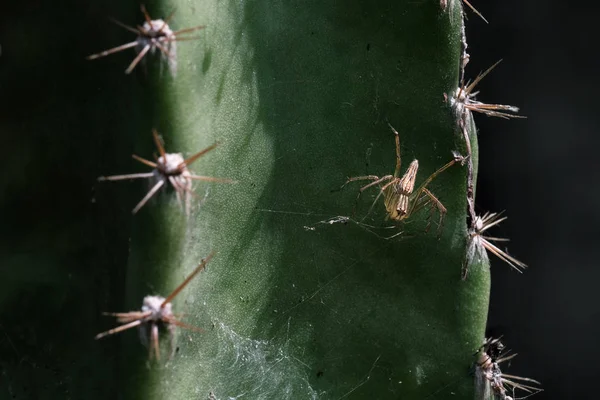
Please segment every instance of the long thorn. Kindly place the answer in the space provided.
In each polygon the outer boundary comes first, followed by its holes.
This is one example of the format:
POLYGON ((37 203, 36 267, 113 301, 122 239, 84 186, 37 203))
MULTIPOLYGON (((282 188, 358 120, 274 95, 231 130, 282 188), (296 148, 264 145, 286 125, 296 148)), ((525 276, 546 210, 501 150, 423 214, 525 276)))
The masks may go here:
POLYGON ((133 159, 142 163, 153 168, 157 168, 157 164, 155 163, 138 156, 134 154, 132 154, 132 157, 133 159))
POLYGON ((196 268, 177 288, 165 299, 161 305, 161 308, 163 308, 174 298, 178 295, 180 291, 184 289, 187 284, 201 271, 205 268, 206 264, 211 260, 215 253, 213 250, 205 259, 204 258, 196 268))
POLYGON ((193 40, 201 39, 201 37, 199 36, 191 36, 189 37, 180 38, 176 37, 161 37, 159 40, 162 42, 173 42, 177 41, 177 42, 193 40))
POLYGON ((207 26, 203 25, 198 26, 189 28, 182 29, 174 32, 172 33, 176 36, 183 33, 191 32, 197 30, 203 29, 207 26))
POLYGON ((162 45, 161 45, 159 41, 156 41, 154 44, 169 60, 173 60, 173 55, 162 45))
POLYGON ((104 337, 110 335, 132 328, 139 325, 144 321, 141 320, 137 320, 130 323, 123 325, 120 326, 101 333, 95 336, 96 340, 104 337))
POLYGON ((482 73, 479 74, 472 83, 469 84, 465 90, 465 91, 469 97, 470 96, 472 91, 483 78, 487 75, 501 62, 502 62, 502 59, 498 61, 482 73))
POLYGON ((177 9, 173 9, 171 13, 163 20, 163 24, 158 31, 162 33, 162 30, 167 26, 174 14, 176 10, 177 9))
POLYGON ((139 173, 137 174, 116 175, 110 176, 102 176, 97 178, 98 181, 114 181, 131 179, 148 178, 152 177, 154 173, 139 173))
POLYGON ((149 358, 151 358, 152 350, 154 350, 156 359, 157 361, 160 360, 160 356, 159 339, 158 325, 157 324, 153 322, 151 326, 151 345, 149 349, 149 358))
POLYGON ((136 214, 146 203, 163 185, 165 181, 164 180, 160 180, 144 197, 132 211, 132 214, 136 214))
POLYGON ((140 34, 140 31, 137 29, 123 23, 116 19, 112 17, 109 17, 109 20, 119 26, 129 31, 138 35, 140 34))
POLYGON ((163 162, 166 163, 166 155, 164 147, 161 141, 157 130, 153 128, 152 132, 154 141, 156 146, 159 151, 160 155, 163 159, 163 162))
POLYGON ((141 4, 140 7, 141 11, 144 15, 144 17, 146 21, 150 26, 152 25, 151 23, 152 21, 150 16, 148 13, 144 4, 141 4))
POLYGON ((208 152, 214 149, 218 146, 218 142, 204 149, 185 160, 181 163, 179 164, 177 168, 181 170, 182 169, 188 166, 194 162, 199 158, 208 152))
POLYGON ((186 177, 195 180, 207 181, 214 182, 229 183, 234 184, 239 182, 237 181, 225 178, 218 178, 206 176, 192 175, 186 177))
POLYGON ((96 54, 91 55, 86 57, 87 60, 93 60, 99 58, 104 57, 111 54, 125 50, 134 47, 139 43, 136 41, 129 43, 112 48, 101 52, 96 54))
POLYGON ((485 17, 473 6, 467 0, 463 0, 464 3, 468 5, 467 6, 485 22, 489 24, 489 23, 485 17))
POLYGON ((527 269, 527 265, 506 253, 499 248, 488 241, 485 238, 481 237, 481 241, 486 249, 508 264, 521 274, 523 269, 527 269))
POLYGON ((126 74, 130 74, 133 70, 135 67, 141 60, 150 49, 151 48, 150 44, 147 44, 140 52, 125 71, 126 74))
POLYGON ((206 332, 201 328, 197 327, 190 325, 189 325, 178 320, 173 318, 166 318, 165 321, 169 323, 180 327, 198 332, 206 332))

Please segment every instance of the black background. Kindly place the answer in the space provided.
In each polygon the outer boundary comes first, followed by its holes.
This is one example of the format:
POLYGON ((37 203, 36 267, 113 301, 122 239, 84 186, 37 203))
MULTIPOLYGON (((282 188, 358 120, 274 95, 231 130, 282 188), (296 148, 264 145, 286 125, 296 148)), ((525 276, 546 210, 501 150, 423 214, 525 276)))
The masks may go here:
POLYGON ((600 277, 597 258, 593 252, 598 244, 598 177, 600 158, 594 151, 598 148, 597 118, 598 56, 597 26, 598 5, 588 6, 581 2, 502 1, 472 2, 489 21, 488 26, 472 13, 468 14, 467 35, 471 60, 467 68, 467 76, 472 78, 499 59, 505 60, 479 85, 481 102, 517 105, 528 119, 506 121, 481 115, 475 117, 479 129, 480 159, 477 204, 479 212, 505 210, 509 219, 493 232, 495 236, 508 237, 510 253, 531 267, 521 276, 499 260, 492 259, 492 287, 488 335, 504 335, 505 344, 519 354, 505 372, 541 380, 545 391, 533 397, 537 399, 600 399, 597 386, 600 327, 600 305, 597 288, 600 277))

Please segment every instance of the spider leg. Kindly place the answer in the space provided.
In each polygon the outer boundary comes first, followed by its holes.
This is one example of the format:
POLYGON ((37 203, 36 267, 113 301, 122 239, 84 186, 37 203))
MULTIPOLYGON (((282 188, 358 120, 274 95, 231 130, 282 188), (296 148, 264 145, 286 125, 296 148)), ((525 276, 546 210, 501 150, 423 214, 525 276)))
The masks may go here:
POLYGON ((429 229, 431 224, 431 219, 436 209, 438 210, 440 217, 438 224, 438 235, 440 234, 443 226, 443 221, 447 210, 435 195, 423 186, 410 197, 414 199, 410 208, 407 213, 407 217, 430 205, 430 212, 427 220, 427 224, 425 229, 426 233, 429 229))
POLYGON ((164 185, 165 182, 162 178, 155 186, 150 189, 150 190, 138 204, 133 210, 132 213, 135 214, 139 211, 154 194, 164 185))
MULTIPOLYGON (((365 215, 360 221, 361 222, 363 221, 369 216, 378 200, 384 192, 385 191, 381 190, 380 191, 372 203, 369 209, 365 215)), ((356 199, 354 208, 353 213, 353 217, 355 214, 355 213, 357 205, 360 195, 361 192, 359 192, 359 194, 356 199)))
POLYGON ((361 193, 371 187, 379 184, 389 179, 395 178, 393 175, 387 175, 380 178, 376 175, 367 175, 363 176, 355 176, 354 178, 350 178, 344 183, 340 189, 342 188, 351 182, 358 181, 372 180, 372 182, 360 188, 359 192, 361 193))
POLYGON ((139 43, 136 41, 128 43, 106 50, 96 54, 91 55, 86 57, 87 60, 93 60, 99 58, 128 49, 129 48, 135 47, 139 43))
POLYGON ((400 143, 399 134, 397 130, 388 122, 388 126, 391 128, 395 135, 395 139, 396 159, 396 165, 394 175, 396 177, 398 177, 400 173, 401 167, 401 158, 400 143))
MULTIPOLYGON (((392 175, 387 175, 381 178, 377 176, 373 175, 369 175, 367 176, 363 176, 348 178, 347 182, 339 189, 341 189, 349 183, 354 181, 365 180, 372 180, 374 181, 360 188, 356 198, 354 207, 353 211, 353 215, 355 215, 358 202, 363 191, 364 191, 387 180, 393 179, 395 177, 392 175)), ((362 220, 364 220, 370 213, 379 197, 381 196, 382 192, 380 192, 371 206, 368 212, 362 220)))
POLYGON ((417 190, 415 190, 415 194, 421 192, 423 188, 427 187, 438 175, 453 165, 458 161, 460 161, 459 159, 455 158, 443 166, 433 173, 421 184, 417 190))
MULTIPOLYGON (((430 214, 428 225, 426 229, 427 230, 431 221, 435 209, 436 207, 438 211, 440 216, 438 223, 438 236, 441 235, 444 220, 447 210, 443 204, 439 200, 436 196, 427 189, 423 187, 423 191, 430 199, 432 204, 430 214)), ((430 204, 429 200, 426 204, 430 204)))
POLYGON ((370 213, 374 206, 377 201, 381 195, 385 195, 384 199, 384 203, 387 213, 385 217, 386 221, 390 218, 397 220, 397 218, 392 217, 390 210, 388 206, 391 203, 398 204, 402 196, 406 199, 406 195, 398 192, 398 186, 396 186, 391 190, 387 189, 392 185, 402 185, 402 179, 396 178, 394 177, 391 181, 382 186, 377 196, 371 205, 369 212, 370 213))
POLYGON ((130 74, 136 66, 151 48, 150 44, 147 44, 140 52, 135 58, 126 70, 125 72, 126 74, 130 74))
POLYGON ((366 175, 368 176, 363 176, 348 178, 346 182, 341 186, 339 190, 343 189, 345 186, 351 182, 362 180, 376 180, 374 181, 381 179, 377 176, 373 175, 366 175))

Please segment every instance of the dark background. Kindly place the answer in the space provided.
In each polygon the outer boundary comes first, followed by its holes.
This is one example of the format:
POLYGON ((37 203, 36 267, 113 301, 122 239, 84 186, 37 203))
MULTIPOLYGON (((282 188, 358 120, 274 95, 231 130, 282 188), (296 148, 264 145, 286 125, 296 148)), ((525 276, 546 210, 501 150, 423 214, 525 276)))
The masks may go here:
MULTIPOLYGON (((492 259, 492 290, 489 321, 489 335, 503 335, 505 344, 520 355, 504 368, 507 373, 541 380, 545 390, 534 399, 599 399, 597 386, 600 326, 600 306, 596 288, 600 273, 591 251, 598 242, 597 224, 600 214, 596 205, 598 187, 593 174, 600 172, 595 125, 597 76, 599 72, 597 32, 599 6, 586 6, 579 2, 501 0, 496 1, 471 0, 488 19, 489 26, 468 10, 467 34, 471 59, 465 75, 472 78, 501 58, 505 60, 479 85, 481 102, 517 105, 528 118, 506 121, 477 114, 480 154, 477 212, 505 210, 509 219, 490 234, 510 238, 509 253, 531 266, 522 276, 497 259, 492 259)), ((58 171, 57 182, 64 181, 72 168, 82 169, 80 180, 59 188, 45 182, 29 181, 18 188, 6 186, 7 178, 0 179, 1 191, 20 191, 23 195, 11 200, 0 195, 2 209, 15 212, 1 217, 2 230, 11 231, 13 239, 0 243, 3 254, 26 254, 29 247, 55 249, 57 244, 64 247, 63 258, 99 259, 98 263, 114 262, 128 249, 110 247, 110 242, 120 242, 119 238, 91 237, 81 234, 81 254, 71 255, 58 230, 54 243, 27 242, 26 233, 32 224, 40 225, 39 201, 48 201, 59 210, 56 221, 43 221, 49 232, 63 226, 65 238, 74 231, 89 232, 96 221, 77 222, 95 205, 86 203, 74 209, 52 201, 57 190, 79 193, 88 189, 99 167, 96 154, 86 165, 72 165, 53 156, 53 150, 70 144, 54 141, 52 133, 41 128, 35 140, 41 157, 58 171), (111 252, 90 257, 89 252, 101 240, 111 252)), ((69 74, 93 74, 80 53, 59 62, 72 68, 51 81, 36 74, 35 54, 41 51, 63 51, 65 46, 86 44, 85 48, 101 48, 105 42, 119 42, 118 30, 108 32, 116 38, 99 36, 70 38, 66 27, 57 27, 45 17, 41 2, 27 1, 22 6, 36 18, 9 21, 10 7, 1 7, 0 27, 21 25, 23 47, 18 51, 27 81, 12 82, 0 56, 0 105, 19 101, 22 125, 35 124, 30 115, 59 115, 60 98, 32 109, 26 98, 9 99, 1 93, 34 93, 62 86, 66 97, 80 96, 82 101, 89 101, 89 88, 80 88, 68 79, 69 74), (44 49, 34 47, 43 36, 44 49)), ((41 283, 65 282, 61 297, 47 296, 43 291, 24 293, 14 299, 14 304, 35 303, 41 316, 75 295, 86 300, 78 307, 105 309, 107 300, 83 295, 94 290, 80 284, 104 285, 110 278, 101 274, 89 280, 90 266, 82 266, 82 270, 60 276, 38 275, 41 283)), ((91 141, 93 150, 101 155, 113 150, 118 142, 125 161, 131 151, 125 128, 120 131, 111 130, 109 115, 131 116, 136 110, 103 110, 96 116, 78 115, 65 108, 60 122, 67 126, 80 125, 81 140, 91 141), (97 126, 85 125, 91 118, 100 121, 97 126)), ((58 391, 63 383, 55 381, 69 374, 82 383, 91 366, 74 365, 68 374, 51 366, 51 354, 59 349, 44 348, 33 366, 18 353, 29 349, 13 348, 11 355, 26 373, 27 368, 46 368, 48 386, 58 391)), ((39 332, 51 338, 61 336, 67 316, 63 322, 40 318, 23 337, 39 332)), ((12 314, 12 319, 0 321, 0 345, 12 349, 4 324, 22 324, 33 316, 12 314)), ((93 337, 99 316, 90 316, 89 320, 73 322, 85 338, 93 337)), ((118 209, 123 219, 130 211, 118 205, 133 203, 107 195, 101 203, 108 209, 118 209)), ((2 152, 4 161, 14 166, 30 164, 16 151, 2 152)), ((8 135, 21 129, 1 121, 3 148, 12 148, 8 135)), ((103 6, 90 6, 86 12, 105 24, 103 6)), ((38 273, 46 269, 44 263, 61 264, 62 259, 40 258, 38 273)), ((9 39, 0 37, 4 57, 10 56, 9 39)), ((0 260, 4 269, 23 262, 15 258, 0 260)), ((22 388, 12 387, 13 392, 40 398, 22 388)), ((88 81, 107 79, 104 69, 97 77, 85 76, 88 81)), ((123 96, 131 95, 137 86, 123 87, 123 96)), ((73 31, 98 28, 78 26, 75 19, 73 31)), ((13 271, 14 282, 3 287, 16 286, 19 278, 13 271)), ((32 171, 21 170, 23 176, 36 177, 32 171)), ((0 106, 1 120, 18 120, 3 114, 0 106)), ((101 92, 93 94, 103 105, 101 92)), ((117 68, 113 68, 116 77, 123 73, 117 68)), ((130 13, 136 16, 137 9, 130 7, 130 13)), ((69 1, 62 4, 69 11, 69 1)), ((19 271, 26 276, 33 271, 19 271)), ((11 295, 4 290, 0 297, 11 295)), ((113 287, 114 295, 122 291, 113 287)))
POLYGON ((597 24, 598 6, 585 6, 579 2, 502 0, 498 1, 471 1, 489 21, 489 26, 468 11, 467 35, 471 60, 467 68, 467 76, 472 78, 502 57, 503 62, 481 82, 479 100, 488 103, 512 104, 519 107, 527 119, 506 121, 481 115, 475 117, 479 129, 480 161, 477 201, 478 212, 506 210, 507 219, 492 235, 511 238, 508 248, 511 254, 530 266, 522 276, 497 259, 492 259, 492 287, 488 334, 503 335, 505 344, 519 354, 505 372, 541 380, 545 391, 533 397, 537 399, 600 399, 597 387, 600 327, 600 304, 597 287, 600 277, 600 268, 592 250, 598 245, 598 183, 600 157, 594 153, 598 149, 597 116, 598 59, 597 24))

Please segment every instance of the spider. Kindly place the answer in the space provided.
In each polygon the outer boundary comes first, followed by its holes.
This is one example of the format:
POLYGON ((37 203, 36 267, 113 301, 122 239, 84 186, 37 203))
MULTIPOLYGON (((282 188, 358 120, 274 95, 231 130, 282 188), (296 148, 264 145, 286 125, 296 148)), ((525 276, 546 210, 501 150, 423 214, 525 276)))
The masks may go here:
MULTIPOLYGON (((430 209, 430 218, 436 208, 440 215, 438 230, 441 232, 444 217, 447 210, 439 200, 427 187, 435 177, 458 161, 463 162, 464 158, 456 154, 453 160, 444 165, 427 178, 418 188, 414 191, 415 181, 419 166, 418 160, 413 160, 402 177, 400 177, 401 165, 401 158, 399 132, 388 123, 395 135, 396 161, 396 166, 394 174, 381 177, 373 175, 369 175, 349 178, 342 188, 352 181, 368 180, 372 182, 360 188, 357 200, 364 191, 376 185, 380 185, 380 191, 370 209, 369 214, 381 195, 384 194, 384 203, 387 213, 386 217, 396 221, 402 221, 407 219, 416 212, 429 205, 430 209)), ((429 221, 426 230, 429 230, 429 221)))
POLYGON ((532 394, 537 393, 543 390, 543 389, 520 382, 530 382, 537 385, 541 385, 541 383, 532 379, 502 373, 499 364, 510 360, 517 356, 517 353, 509 355, 503 351, 505 348, 499 338, 493 339, 488 337, 479 351, 479 356, 476 365, 475 382, 477 398, 491 398, 490 394, 490 390, 502 400, 513 400, 514 398, 506 394, 507 390, 512 390, 514 397, 514 390, 519 389, 532 394))
POLYGON ((473 98, 480 92, 473 92, 478 83, 498 65, 503 60, 499 60, 485 71, 479 74, 472 83, 468 83, 459 87, 450 102, 452 106, 456 109, 458 114, 463 120, 466 119, 466 111, 472 111, 482 113, 494 117, 498 117, 506 119, 515 118, 527 118, 524 116, 516 115, 510 113, 517 113, 520 109, 514 106, 497 104, 488 104, 477 101, 473 98))
POLYGON ((191 37, 179 38, 178 35, 195 31, 206 27, 202 25, 175 31, 171 30, 168 24, 174 13, 174 11, 164 20, 160 19, 152 20, 143 4, 141 10, 145 18, 143 25, 136 28, 127 25, 115 19, 111 19, 115 24, 125 29, 138 35, 135 41, 118 46, 87 57, 88 60, 93 60, 99 58, 131 48, 135 48, 137 55, 127 68, 125 72, 127 74, 131 73, 136 66, 144 57, 149 51, 152 55, 158 49, 167 60, 172 74, 175 75, 177 66, 176 61, 176 41, 189 40, 197 38, 191 37))
POLYGON ((147 202, 152 197, 164 186, 167 180, 175 190, 179 202, 185 201, 185 206, 186 214, 189 215, 191 206, 192 184, 192 180, 198 180, 214 182, 233 183, 236 182, 231 180, 206 176, 194 175, 187 169, 189 165, 208 152, 216 148, 218 143, 213 144, 188 158, 184 159, 181 153, 166 153, 156 130, 153 128, 153 136, 155 144, 161 156, 153 162, 133 154, 132 157, 136 160, 155 169, 151 172, 147 173, 140 173, 99 177, 97 181, 113 181, 144 178, 152 178, 155 183, 133 210, 132 213, 136 214, 147 202))
POLYGON ((469 231, 469 243, 463 269, 462 276, 464 280, 468 273, 468 266, 478 254, 480 258, 485 252, 485 257, 487 258, 486 250, 492 253, 505 262, 518 272, 521 273, 527 268, 527 265, 506 253, 491 242, 505 242, 509 239, 486 236, 482 235, 485 231, 507 219, 507 216, 500 218, 502 213, 491 213, 487 212, 482 216, 477 216, 473 222, 472 227, 469 231))
POLYGON ((159 327, 164 327, 168 330, 170 338, 171 350, 170 358, 175 354, 175 330, 177 326, 199 332, 204 332, 199 328, 185 324, 179 320, 177 315, 173 314, 171 302, 199 272, 203 270, 214 255, 214 251, 204 258, 192 273, 172 292, 165 298, 158 296, 148 296, 144 297, 141 311, 134 311, 123 313, 103 313, 103 315, 114 316, 121 325, 117 327, 101 333, 95 336, 95 340, 121 332, 134 327, 139 327, 139 331, 141 340, 144 345, 148 346, 150 360, 153 356, 158 360, 160 359, 159 342, 159 327))

